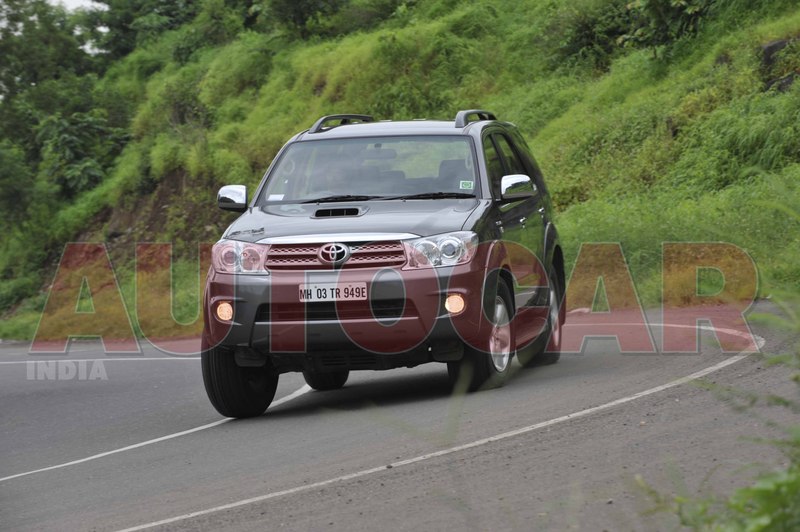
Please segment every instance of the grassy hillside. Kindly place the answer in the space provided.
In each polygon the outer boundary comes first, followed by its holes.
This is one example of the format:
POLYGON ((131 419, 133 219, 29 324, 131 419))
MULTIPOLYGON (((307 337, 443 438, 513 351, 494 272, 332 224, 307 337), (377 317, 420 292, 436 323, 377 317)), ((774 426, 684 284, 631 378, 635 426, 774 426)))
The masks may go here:
MULTIPOLYGON (((800 65, 800 10, 795 1, 695 0, 671 3, 665 0, 550 0, 546 1, 360 0, 334 2, 338 8, 319 11, 301 22, 279 17, 281 2, 204 1, 184 22, 160 26, 149 34, 143 21, 134 49, 115 58, 91 84, 92 103, 119 140, 100 153, 109 160, 103 177, 52 193, 46 153, 28 171, 36 199, 8 226, 0 248, 0 302, 4 315, 0 337, 31 337, 64 242, 75 240, 108 242, 128 302, 132 301, 131 259, 136 241, 174 241, 180 260, 179 311, 191 318, 197 294, 193 257, 197 242, 213 242, 233 217, 212 206, 217 187, 238 182, 254 187, 283 141, 325 113, 367 112, 381 119, 452 118, 458 109, 482 106, 519 125, 535 151, 559 207, 559 225, 571 264, 582 242, 621 242, 641 294, 651 304, 659 299, 661 247, 663 241, 728 241, 744 248, 754 256, 767 287, 795 283, 800 279, 800 221, 789 213, 800 209, 800 82, 791 83, 800 65), (653 6, 681 5, 660 19, 653 6), (774 56, 764 46, 778 40, 788 41, 774 56)), ((2 157, 21 159, 9 148, 2 157)))

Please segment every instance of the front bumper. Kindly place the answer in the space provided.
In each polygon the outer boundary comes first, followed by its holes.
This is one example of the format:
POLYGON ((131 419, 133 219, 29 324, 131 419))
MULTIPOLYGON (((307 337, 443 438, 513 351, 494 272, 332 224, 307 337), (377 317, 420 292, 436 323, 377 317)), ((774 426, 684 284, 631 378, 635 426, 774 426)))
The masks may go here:
POLYGON ((485 336, 486 320, 481 320, 481 302, 485 272, 473 262, 456 267, 409 270, 394 268, 329 271, 274 271, 269 275, 231 275, 210 271, 207 282, 204 309, 205 324, 204 345, 236 348, 252 359, 267 358, 280 371, 351 369, 384 369, 417 365, 425 362, 457 360, 461 357, 463 344, 476 345, 485 336), (368 301, 305 303, 299 301, 299 286, 304 283, 342 283, 363 282, 367 284, 368 301), (444 307, 445 296, 455 293, 461 294, 468 305, 459 315, 451 315, 444 307), (216 317, 215 308, 222 301, 232 302, 234 309, 233 321, 225 322, 216 317))

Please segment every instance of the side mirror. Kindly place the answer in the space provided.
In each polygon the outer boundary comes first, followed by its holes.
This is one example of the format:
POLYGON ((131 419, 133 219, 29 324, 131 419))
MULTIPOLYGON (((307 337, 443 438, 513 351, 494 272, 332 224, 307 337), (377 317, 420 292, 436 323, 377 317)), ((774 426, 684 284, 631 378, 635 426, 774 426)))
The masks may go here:
POLYGON ((228 185, 222 187, 219 191, 217 197, 217 203, 219 208, 225 210, 237 212, 244 212, 247 208, 247 190, 246 186, 240 185, 228 185))
POLYGON ((511 201, 520 200, 533 197, 538 193, 538 189, 529 176, 521 174, 504 175, 501 180, 501 199, 505 201, 511 201))

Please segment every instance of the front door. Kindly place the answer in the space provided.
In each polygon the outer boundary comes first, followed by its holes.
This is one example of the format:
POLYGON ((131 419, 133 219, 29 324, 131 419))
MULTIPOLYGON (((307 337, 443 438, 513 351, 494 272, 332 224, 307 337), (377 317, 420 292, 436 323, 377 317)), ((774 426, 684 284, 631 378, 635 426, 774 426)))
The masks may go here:
POLYGON ((504 175, 517 174, 529 175, 510 138, 500 131, 495 131, 484 137, 483 145, 492 195, 495 200, 496 222, 501 229, 500 239, 506 243, 512 271, 515 278, 514 294, 516 315, 515 321, 518 347, 527 345, 541 333, 546 325, 546 314, 536 307, 539 302, 540 293, 546 293, 546 271, 537 263, 544 260, 544 221, 539 210, 543 208, 543 202, 531 175, 535 193, 533 197, 507 202, 500 201, 500 183, 504 175))

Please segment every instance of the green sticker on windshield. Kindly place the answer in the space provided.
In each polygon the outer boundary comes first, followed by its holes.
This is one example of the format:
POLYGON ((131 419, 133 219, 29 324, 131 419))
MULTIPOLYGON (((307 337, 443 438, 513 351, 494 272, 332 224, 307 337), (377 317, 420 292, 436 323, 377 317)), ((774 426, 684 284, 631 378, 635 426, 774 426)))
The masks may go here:
POLYGON ((458 187, 462 190, 473 190, 474 186, 474 185, 473 181, 466 181, 462 180, 461 182, 460 180, 460 187, 458 187))

